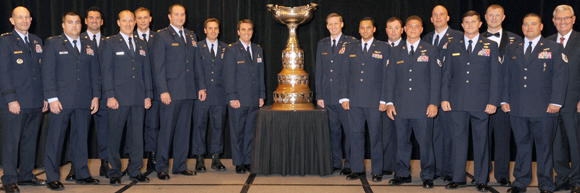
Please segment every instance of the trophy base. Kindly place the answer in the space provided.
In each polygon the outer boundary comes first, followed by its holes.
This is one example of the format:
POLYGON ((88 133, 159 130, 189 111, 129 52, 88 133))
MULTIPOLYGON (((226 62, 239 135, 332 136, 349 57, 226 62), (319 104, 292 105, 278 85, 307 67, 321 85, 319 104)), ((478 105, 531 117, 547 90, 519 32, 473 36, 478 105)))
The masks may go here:
POLYGON ((315 109, 315 107, 313 103, 306 103, 288 104, 278 103, 274 103, 270 109, 275 110, 311 110, 315 109))

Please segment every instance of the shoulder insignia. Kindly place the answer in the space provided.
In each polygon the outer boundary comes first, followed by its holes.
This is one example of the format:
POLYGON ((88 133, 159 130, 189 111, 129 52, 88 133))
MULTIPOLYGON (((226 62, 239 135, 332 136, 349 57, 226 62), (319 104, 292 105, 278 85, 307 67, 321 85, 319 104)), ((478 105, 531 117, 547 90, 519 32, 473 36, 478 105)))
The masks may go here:
POLYGON ((157 32, 160 32, 162 30, 157 30, 157 32))
POLYGON ((516 38, 514 37, 509 37, 509 39, 511 39, 512 40, 516 38))
POLYGON ((11 32, 7 32, 0 35, 1 36, 3 36, 11 34, 11 32))
POLYGON ((229 44, 228 47, 231 47, 232 45, 233 44, 229 44))
POLYGON ((47 39, 52 39, 54 37, 50 37, 47 39))
POLYGON ((566 55, 563 53, 562 54, 562 58, 564 62, 568 63, 568 59, 566 55))
MULTIPOLYGON (((482 45, 487 46, 485 45, 490 45, 490 43, 485 43, 482 45)), ((481 41, 481 40, 480 39, 480 41, 481 41)))
POLYGON ((442 63, 441 60, 437 59, 437 64, 440 66, 438 67, 442 67, 442 63))
POLYGON ((62 35, 57 36, 60 37, 62 37, 62 35))
POLYGON ((540 45, 543 45, 543 43, 540 43, 540 45))
POLYGON ((108 39, 110 39, 110 37, 105 38, 108 39))
POLYGON ((482 43, 482 40, 479 40, 480 43, 482 43))
POLYGON ((356 40, 355 36, 354 38, 353 36, 352 39, 356 40))

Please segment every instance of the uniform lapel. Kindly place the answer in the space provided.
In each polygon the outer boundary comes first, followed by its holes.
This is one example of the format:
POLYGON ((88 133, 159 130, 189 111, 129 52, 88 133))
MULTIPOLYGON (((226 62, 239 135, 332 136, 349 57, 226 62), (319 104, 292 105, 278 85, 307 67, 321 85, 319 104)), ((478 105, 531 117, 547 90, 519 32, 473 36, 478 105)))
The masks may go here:
POLYGON ((119 46, 123 49, 125 53, 131 57, 132 57, 132 55, 130 49, 128 47, 127 43, 124 39, 121 34, 118 34, 117 36, 119 39, 118 47, 119 46))
POLYGON ((476 42, 475 43, 474 48, 471 54, 469 59, 472 60, 473 58, 473 57, 477 56, 479 51, 482 50, 483 46, 482 40, 481 39, 476 42))
POLYGON ((531 60, 530 61, 526 61, 526 66, 530 65, 534 60, 538 59, 538 57, 539 53, 543 51, 544 48, 543 41, 544 43, 543 39, 545 38, 540 37, 540 39, 536 45, 533 49, 530 56, 531 60))
POLYGON ((499 50, 501 55, 503 56, 505 53, 505 47, 507 46, 508 42, 508 38, 509 38, 507 33, 506 31, 502 29, 502 36, 500 41, 499 50))
MULTIPOLYGON (((23 52, 21 53, 24 55, 31 56, 33 54, 32 51, 29 54, 29 47, 25 44, 23 39, 19 37, 21 36, 14 30, 12 33, 12 35, 14 39, 14 41, 16 41, 19 48, 18 49, 23 52)), ((29 35, 29 43, 32 44, 32 43, 30 39, 30 33, 29 35)), ((32 49, 31 47, 30 49, 32 49)))
MULTIPOLYGON (((67 39, 66 35, 61 35, 64 47, 68 50, 69 54, 73 55, 74 57, 78 59, 80 54, 78 55, 76 54, 78 50, 75 50, 72 45, 72 42, 69 42, 68 37, 67 39)), ((80 38, 82 43, 83 38, 80 38)))
POLYGON ((184 45, 184 41, 180 36, 178 33, 179 32, 176 32, 172 26, 169 26, 168 29, 170 33, 170 34, 173 38, 179 45, 180 47, 184 48, 185 51, 186 45, 184 45))

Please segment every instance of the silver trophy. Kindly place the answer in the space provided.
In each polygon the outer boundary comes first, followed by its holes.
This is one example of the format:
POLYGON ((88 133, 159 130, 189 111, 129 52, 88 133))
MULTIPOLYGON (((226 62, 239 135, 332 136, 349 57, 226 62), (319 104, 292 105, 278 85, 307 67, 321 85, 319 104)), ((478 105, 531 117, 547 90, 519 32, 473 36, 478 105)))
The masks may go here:
POLYGON ((299 25, 310 20, 312 17, 312 11, 316 10, 317 4, 311 3, 307 5, 294 7, 288 7, 270 4, 267 4, 268 10, 271 11, 275 20, 282 24, 286 25, 289 29, 289 35, 286 47, 282 52, 282 57, 283 69, 278 75, 278 87, 274 93, 274 103, 271 109, 276 110, 308 110, 315 109, 313 102, 313 94, 308 85, 309 80, 309 76, 304 70, 304 52, 300 47, 296 34, 296 30, 299 25))

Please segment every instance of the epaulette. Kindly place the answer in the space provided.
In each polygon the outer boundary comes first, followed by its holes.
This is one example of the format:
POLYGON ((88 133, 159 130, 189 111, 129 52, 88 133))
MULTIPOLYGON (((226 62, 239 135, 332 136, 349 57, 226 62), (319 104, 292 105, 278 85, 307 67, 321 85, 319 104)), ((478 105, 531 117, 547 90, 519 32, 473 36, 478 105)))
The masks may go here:
POLYGON ((12 32, 7 32, 0 35, 1 36, 10 35, 11 33, 12 32))
POLYGON ((110 35, 109 37, 106 37, 106 39, 110 39, 110 35))
POLYGON ((231 47, 232 45, 233 44, 229 44, 228 47, 231 47))
POLYGON ((356 40, 355 36, 354 38, 353 36, 352 39, 356 40))
POLYGON ((47 39, 52 39, 53 37, 52 36, 47 39))

